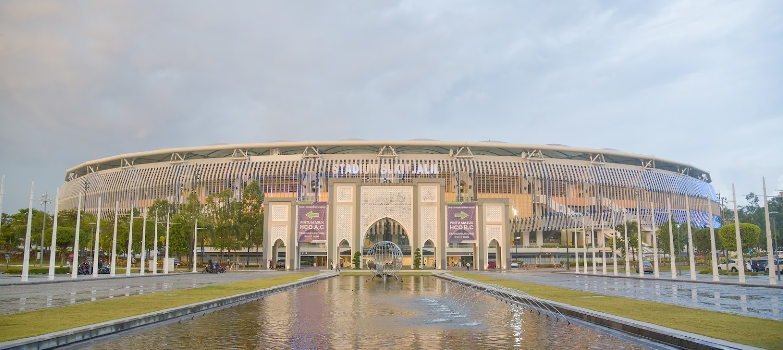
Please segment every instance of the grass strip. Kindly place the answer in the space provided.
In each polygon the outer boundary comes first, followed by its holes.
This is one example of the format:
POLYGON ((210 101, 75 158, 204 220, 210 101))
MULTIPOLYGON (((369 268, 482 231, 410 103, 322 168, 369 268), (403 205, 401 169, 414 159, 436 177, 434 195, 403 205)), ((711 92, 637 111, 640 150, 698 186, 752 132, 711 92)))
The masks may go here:
POLYGON ((316 275, 318 273, 297 273, 197 288, 177 290, 98 301, 0 316, 0 342, 30 337, 123 318, 220 298, 241 294, 293 282, 305 277, 316 275))
POLYGON ((466 273, 451 273, 455 276, 471 279, 479 282, 499 285, 520 290, 533 296, 622 317, 658 325, 678 330, 753 346, 770 349, 783 349, 783 322, 779 321, 684 307, 647 301, 605 295, 511 280, 490 276, 466 273))

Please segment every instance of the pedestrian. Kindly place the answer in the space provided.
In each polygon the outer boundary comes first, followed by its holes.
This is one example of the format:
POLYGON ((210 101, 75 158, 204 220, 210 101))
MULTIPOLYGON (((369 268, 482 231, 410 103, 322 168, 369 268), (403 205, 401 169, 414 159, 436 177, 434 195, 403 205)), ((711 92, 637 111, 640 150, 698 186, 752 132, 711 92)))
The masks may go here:
POLYGON ((469 272, 471 264, 469 263, 470 262, 466 263, 466 268, 469 272))
POLYGON ((329 265, 329 270, 332 270, 333 268, 333 261, 330 260, 329 265))
POLYGON ((71 266, 70 261, 67 261, 66 268, 67 266, 67 273, 70 273, 71 271, 71 266))

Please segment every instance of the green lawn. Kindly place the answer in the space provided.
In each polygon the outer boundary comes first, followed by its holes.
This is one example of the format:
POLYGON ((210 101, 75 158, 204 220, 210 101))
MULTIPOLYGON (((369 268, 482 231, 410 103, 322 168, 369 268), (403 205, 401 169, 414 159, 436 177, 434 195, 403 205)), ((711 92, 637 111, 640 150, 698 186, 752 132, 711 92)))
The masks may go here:
POLYGON ((783 322, 778 321, 683 307, 646 301, 611 296, 516 281, 470 273, 451 273, 455 276, 471 279, 479 282, 499 285, 520 290, 536 297, 636 320, 659 325, 687 332, 694 333, 738 343, 771 349, 783 349, 783 322))
POLYGON ((263 289, 296 281, 302 278, 315 275, 318 273, 298 273, 212 286, 135 296, 86 303, 0 316, 0 342, 40 335, 44 334, 152 312, 263 289))

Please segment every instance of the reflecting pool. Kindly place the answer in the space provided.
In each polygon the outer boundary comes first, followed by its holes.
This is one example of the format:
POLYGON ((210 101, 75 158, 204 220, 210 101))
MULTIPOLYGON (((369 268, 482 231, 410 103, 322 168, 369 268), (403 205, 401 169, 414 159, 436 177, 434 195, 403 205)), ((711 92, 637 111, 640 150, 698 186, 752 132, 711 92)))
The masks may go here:
POLYGON ((518 348, 533 349, 644 349, 646 345, 627 338, 616 338, 595 329, 572 324, 507 304, 488 296, 433 277, 405 276, 402 281, 370 279, 366 276, 341 276, 313 285, 177 323, 170 324, 92 345, 90 349, 146 348, 175 349, 212 348, 231 348, 358 349, 399 348, 412 349, 518 348))

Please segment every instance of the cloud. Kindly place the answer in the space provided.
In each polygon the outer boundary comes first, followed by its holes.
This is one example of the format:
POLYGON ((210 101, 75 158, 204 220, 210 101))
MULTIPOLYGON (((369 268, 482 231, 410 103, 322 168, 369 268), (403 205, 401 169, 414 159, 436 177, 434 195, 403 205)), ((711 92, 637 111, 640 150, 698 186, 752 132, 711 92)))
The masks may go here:
POLYGON ((708 169, 722 193, 735 181, 741 194, 756 189, 763 174, 782 188, 780 150, 781 105, 783 28, 778 21, 783 5, 774 1, 729 2, 719 1, 657 3, 589 2, 574 3, 437 1, 226 3, 199 1, 153 3, 129 1, 77 3, 5 1, 0 6, 0 174, 7 174, 7 207, 22 207, 28 199, 22 184, 36 178, 50 193, 61 183, 66 169, 85 161, 130 152, 195 145, 293 140, 382 139, 501 140, 517 143, 556 143, 655 155, 708 169))

